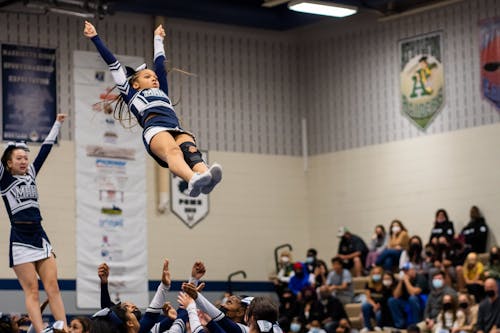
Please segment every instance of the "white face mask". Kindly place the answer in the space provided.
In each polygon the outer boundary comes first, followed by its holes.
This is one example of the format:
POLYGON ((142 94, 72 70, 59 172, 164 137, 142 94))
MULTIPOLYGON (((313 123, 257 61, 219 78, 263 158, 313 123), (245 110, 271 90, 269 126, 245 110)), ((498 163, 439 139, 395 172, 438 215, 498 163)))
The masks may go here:
POLYGON ((399 233, 401 231, 401 227, 400 227, 396 225, 391 228, 391 229, 393 233, 399 233))
POLYGON ((385 287, 390 287, 392 285, 392 281, 390 280, 383 280, 383 282, 382 282, 385 287))
POLYGON ((283 257, 281 257, 281 262, 286 263, 290 262, 289 261, 289 258, 285 256, 283 257))

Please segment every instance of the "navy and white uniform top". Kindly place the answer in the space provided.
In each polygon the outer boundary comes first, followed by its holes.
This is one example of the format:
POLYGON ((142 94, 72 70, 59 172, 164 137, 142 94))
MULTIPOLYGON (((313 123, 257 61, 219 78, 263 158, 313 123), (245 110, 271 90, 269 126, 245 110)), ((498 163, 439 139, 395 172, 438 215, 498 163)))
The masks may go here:
POLYGON ((34 222, 38 224, 43 220, 39 209, 37 185, 35 179, 38 173, 50 152, 59 132, 61 124, 59 121, 56 121, 48 135, 42 144, 39 152, 32 164, 29 165, 26 175, 12 175, 0 162, 0 188, 1 192, 11 224, 20 221, 34 222))
POLYGON ((137 119, 142 128, 146 127, 145 121, 150 114, 156 114, 161 116, 169 128, 179 128, 179 121, 175 112, 168 94, 168 85, 166 72, 164 64, 166 58, 163 43, 163 37, 155 34, 154 41, 154 70, 158 78, 159 88, 150 88, 141 90, 137 90, 130 86, 124 69, 120 63, 110 51, 106 47, 101 39, 97 35, 91 38, 101 56, 108 66, 119 91, 124 100, 127 104, 129 109, 137 119))

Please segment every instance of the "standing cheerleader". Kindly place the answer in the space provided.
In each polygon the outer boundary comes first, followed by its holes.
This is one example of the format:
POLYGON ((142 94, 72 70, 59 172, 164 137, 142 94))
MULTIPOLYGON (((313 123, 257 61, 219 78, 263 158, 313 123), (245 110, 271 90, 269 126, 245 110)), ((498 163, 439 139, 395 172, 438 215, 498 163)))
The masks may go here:
POLYGON ((35 179, 39 171, 51 150, 66 115, 58 114, 55 122, 47 137, 42 144, 39 152, 32 164, 29 164, 28 155, 29 148, 23 143, 9 142, 1 158, 0 171, 0 189, 11 224, 10 243, 10 265, 13 269, 25 294, 25 302, 28 313, 36 333, 43 331, 43 324, 39 301, 38 276, 42 280, 45 291, 48 297, 50 307, 55 320, 63 322, 67 328, 65 312, 57 280, 57 267, 50 242, 41 224, 42 219, 39 208, 37 187, 35 179))

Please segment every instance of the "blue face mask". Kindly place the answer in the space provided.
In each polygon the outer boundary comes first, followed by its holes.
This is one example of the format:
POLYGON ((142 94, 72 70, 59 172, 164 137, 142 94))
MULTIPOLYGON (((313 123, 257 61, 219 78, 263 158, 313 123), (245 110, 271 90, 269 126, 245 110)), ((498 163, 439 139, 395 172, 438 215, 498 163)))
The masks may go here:
POLYGON ((306 259, 306 263, 311 264, 314 262, 314 257, 310 256, 309 255, 306 259))
POLYGON ((291 323, 290 328, 291 331, 295 333, 299 332, 301 328, 301 324, 297 323, 291 323))
POLYGON ((375 282, 380 282, 381 280, 381 275, 379 274, 373 274, 372 277, 372 281, 375 282))
POLYGON ((437 289, 439 289, 443 287, 444 283, 445 282, 441 279, 433 279, 432 282, 433 287, 437 289))

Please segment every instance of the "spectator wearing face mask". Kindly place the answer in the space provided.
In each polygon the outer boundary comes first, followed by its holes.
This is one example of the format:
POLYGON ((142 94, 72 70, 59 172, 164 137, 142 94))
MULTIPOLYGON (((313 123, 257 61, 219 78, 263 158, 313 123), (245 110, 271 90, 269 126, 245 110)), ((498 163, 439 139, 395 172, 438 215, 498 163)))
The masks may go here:
POLYGON ((474 303, 473 298, 469 294, 463 293, 459 293, 458 298, 458 308, 457 312, 462 311, 464 316, 464 320, 461 326, 456 327, 451 330, 451 333, 459 333, 461 332, 466 333, 470 333, 474 332, 477 321, 478 309, 478 305, 474 303))
POLYGON ((365 287, 366 300, 362 303, 362 308, 364 327, 360 332, 374 331, 381 331, 383 326, 383 313, 388 311, 387 304, 388 299, 392 296, 392 290, 384 285, 383 281, 383 272, 381 267, 376 266, 371 269, 369 277, 370 278, 365 287), (377 326, 373 327, 371 322, 372 318, 375 319, 377 326))
POLYGON ((489 228, 488 227, 485 220, 477 206, 472 206, 470 210, 470 220, 468 224, 463 228, 460 234, 460 238, 463 240, 467 247, 469 247, 472 252, 481 253, 486 252, 486 248, 488 237, 489 228))
POLYGON ((383 225, 377 225, 375 228, 374 233, 371 238, 371 241, 368 254, 366 260, 365 267, 368 272, 375 264, 376 260, 379 255, 387 246, 388 238, 386 231, 383 225))
POLYGON ((312 273, 314 272, 314 269, 317 263, 317 250, 313 248, 311 248, 307 250, 306 256, 305 263, 307 270, 307 272, 312 273))
POLYGON ((456 291, 445 283, 445 272, 439 271, 433 274, 431 282, 431 290, 428 297, 424 311, 424 316, 425 326, 427 330, 433 330, 436 323, 437 315, 444 309, 442 308, 443 302, 443 295, 450 295, 454 298, 458 297, 456 291))
POLYGON ((308 333, 327 333, 321 326, 319 321, 317 320, 313 320, 310 325, 310 329, 309 329, 308 333))
POLYGON ((465 261, 463 269, 463 275, 465 283, 468 293, 475 296, 477 301, 480 302, 484 297, 484 286, 483 275, 484 269, 483 264, 479 261, 476 253, 472 252, 473 253, 469 253, 465 261))
POLYGON ((302 322, 309 326, 314 320, 323 321, 324 312, 323 305, 319 302, 317 298, 317 294, 315 290, 312 286, 305 286, 301 291, 301 298, 299 301, 299 316, 302 322))
POLYGON ((465 316, 464 312, 460 309, 458 309, 454 296, 449 294, 445 294, 442 298, 442 308, 437 317, 435 324, 433 328, 433 333, 450 333, 454 330, 464 325, 465 320, 465 316))
POLYGON ((495 279, 491 278, 487 278, 485 281, 485 292, 486 296, 480 304, 479 306, 478 315, 477 326, 476 324, 477 333, 489 333, 492 329, 496 329, 500 327, 500 300, 498 296, 498 286, 495 279))
POLYGON ((322 303, 324 311, 322 323, 321 323, 325 330, 329 333, 334 333, 338 327, 342 319, 348 317, 345 309, 341 301, 337 298, 332 296, 328 286, 324 285, 319 288, 320 302, 322 303))
POLYGON ((455 232, 453 222, 449 221, 447 212, 443 209, 437 209, 435 216, 435 220, 431 232, 429 242, 433 244, 437 244, 439 238, 443 236, 447 238, 449 243, 454 237, 455 232))
POLYGON ((301 333, 306 332, 305 327, 302 322, 301 322, 299 317, 294 317, 290 325, 288 332, 293 333, 301 333))
POLYGON ((395 327, 401 329, 405 328, 409 325, 414 324, 421 321, 423 304, 422 305, 421 295, 427 294, 428 286, 427 279, 421 274, 417 274, 416 269, 410 264, 408 264, 403 268, 401 276, 393 292, 393 296, 389 299, 388 304, 395 327), (405 309, 409 308, 409 316, 407 316, 405 309))
POLYGON ((279 319, 278 321, 280 326, 285 332, 291 329, 292 320, 299 315, 300 308, 295 296, 289 289, 285 289, 280 299, 279 314, 279 319))
POLYGON ((463 276, 463 264, 466 258, 467 253, 460 242, 453 240, 449 242, 448 238, 442 236, 438 238, 438 242, 435 246, 435 253, 433 259, 433 265, 429 270, 429 275, 431 276, 437 272, 441 271, 445 273, 445 277, 447 284, 451 285, 452 283, 457 282, 459 288, 465 287, 462 276, 463 276))
POLYGON ((389 242, 386 249, 378 256, 376 263, 377 266, 382 266, 384 270, 391 271, 398 266, 400 258, 402 251, 408 247, 409 239, 407 230, 404 226, 401 221, 397 220, 393 220, 390 225, 389 242))
POLYGON ((343 267, 349 270, 353 269, 353 274, 358 277, 362 275, 363 267, 368 251, 368 249, 364 241, 358 236, 353 234, 345 227, 341 227, 338 232, 337 237, 339 237, 340 241, 338 249, 338 256, 342 261, 343 267))
POLYGON ((489 256, 489 261, 488 265, 485 270, 484 275, 486 277, 490 277, 496 279, 498 284, 500 284, 500 250, 498 246, 494 246, 490 249, 489 256))
POLYGON ((288 286, 290 279, 293 275, 293 266, 291 254, 289 251, 284 251, 280 253, 279 266, 279 270, 276 276, 271 276, 270 278, 273 282, 277 293, 279 297, 283 294, 284 289, 288 288, 288 286))
POLYGON ((403 250, 401 254, 399 264, 400 270, 405 264, 410 263, 416 268, 418 273, 422 274, 427 272, 428 268, 425 264, 425 259, 423 253, 423 248, 422 241, 420 237, 415 235, 411 237, 409 241, 409 245, 408 249, 403 250))
POLYGON ((314 281, 314 274, 309 274, 304 264, 300 262, 296 262, 293 266, 293 275, 290 279, 288 286, 288 288, 294 295, 298 295, 301 290, 305 287, 310 286, 314 281))

